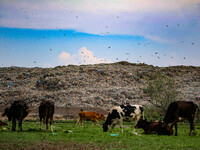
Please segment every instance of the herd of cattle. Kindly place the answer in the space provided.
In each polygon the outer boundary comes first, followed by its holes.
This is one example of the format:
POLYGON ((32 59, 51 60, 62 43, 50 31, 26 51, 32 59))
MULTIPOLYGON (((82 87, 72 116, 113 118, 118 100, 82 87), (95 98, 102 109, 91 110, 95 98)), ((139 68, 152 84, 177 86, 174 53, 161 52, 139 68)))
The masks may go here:
MULTIPOLYGON (((194 117, 198 106, 191 101, 175 101, 177 102, 172 102, 169 106, 165 116, 163 120, 158 122, 150 122, 144 119, 144 108, 140 105, 129 105, 131 104, 116 106, 112 107, 108 113, 107 117, 101 114, 94 112, 89 112, 81 110, 78 114, 79 114, 76 125, 81 121, 82 126, 83 124, 83 120, 92 121, 92 128, 95 121, 100 127, 99 120, 104 120, 103 127, 103 132, 107 132, 109 128, 113 129, 115 125, 119 123, 122 134, 123 132, 123 121, 135 121, 134 131, 133 132, 137 135, 136 129, 141 128, 143 129, 145 134, 157 133, 159 135, 173 135, 173 126, 175 126, 175 136, 177 136, 177 123, 181 117, 189 120, 190 125, 190 129, 189 136, 194 128, 194 117), (171 123, 171 126, 168 124, 171 123)), ((12 131, 16 131, 16 120, 18 120, 18 131, 22 131, 22 123, 23 119, 27 116, 29 112, 34 109, 29 109, 27 105, 24 101, 14 101, 10 108, 6 108, 4 114, 3 112, 2 116, 8 116, 8 121, 12 121, 12 131)), ((54 104, 53 102, 44 100, 40 103, 39 107, 40 129, 42 128, 42 119, 45 125, 44 130, 48 130, 48 121, 50 118, 51 132, 53 132, 53 126, 54 104)), ((4 126, 8 125, 7 123, 0 121, 0 126, 4 126)))

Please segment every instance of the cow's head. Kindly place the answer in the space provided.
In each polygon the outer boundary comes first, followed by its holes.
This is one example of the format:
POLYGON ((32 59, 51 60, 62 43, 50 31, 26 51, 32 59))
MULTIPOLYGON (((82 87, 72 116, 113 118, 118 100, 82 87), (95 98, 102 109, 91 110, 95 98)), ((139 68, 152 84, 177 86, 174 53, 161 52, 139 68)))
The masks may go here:
POLYGON ((107 126, 104 122, 103 127, 103 132, 107 132, 108 130, 108 124, 107 126))
POLYGON ((140 119, 137 123, 135 127, 136 128, 142 128, 146 125, 147 121, 147 119, 142 120, 144 119, 140 119))
POLYGON ((106 120, 105 116, 101 114, 100 117, 100 119, 105 121, 106 120))
POLYGON ((8 121, 11 121, 12 119, 12 115, 9 108, 6 108, 3 114, 1 115, 4 116, 6 115, 8 117, 8 121))
POLYGON ((173 135, 173 129, 169 126, 163 121, 159 121, 158 130, 158 134, 161 135, 173 135))

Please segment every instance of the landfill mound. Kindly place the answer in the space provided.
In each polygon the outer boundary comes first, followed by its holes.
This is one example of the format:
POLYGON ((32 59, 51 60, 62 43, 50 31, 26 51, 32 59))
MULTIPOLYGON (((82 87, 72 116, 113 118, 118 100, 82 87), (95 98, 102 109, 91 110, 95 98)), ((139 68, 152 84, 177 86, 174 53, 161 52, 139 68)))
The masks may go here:
POLYGON ((123 61, 123 62, 108 64, 83 65, 79 66, 74 65, 60 66, 53 68, 42 68, 4 67, 0 67, 0 106, 9 105, 15 100, 23 100, 27 102, 29 106, 34 106, 41 102, 44 99, 54 100, 56 107, 99 107, 105 110, 109 110, 112 106, 126 103, 135 104, 150 105, 149 96, 143 92, 143 89, 148 86, 147 81, 152 80, 152 75, 155 73, 160 73, 174 79, 176 83, 176 87, 178 94, 185 98, 183 100, 193 100, 197 97, 200 97, 200 67, 188 66, 155 67, 155 66, 143 64, 135 64, 123 61))

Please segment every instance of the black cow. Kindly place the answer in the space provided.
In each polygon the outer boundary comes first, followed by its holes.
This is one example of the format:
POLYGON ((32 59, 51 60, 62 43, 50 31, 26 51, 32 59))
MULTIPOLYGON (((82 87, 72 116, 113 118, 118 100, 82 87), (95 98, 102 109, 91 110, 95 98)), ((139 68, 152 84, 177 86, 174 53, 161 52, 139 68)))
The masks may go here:
POLYGON ((53 122, 54 108, 54 103, 52 101, 44 100, 43 100, 40 105, 39 108, 40 125, 40 131, 42 128, 42 118, 44 122, 44 125, 46 125, 46 129, 45 128, 44 126, 44 130, 49 130, 48 129, 48 120, 50 119, 51 132, 53 133, 53 125, 52 127, 53 122))
POLYGON ((8 117, 8 121, 12 121, 12 131, 16 131, 16 121, 17 119, 19 123, 18 124, 18 131, 22 131, 22 122, 24 118, 28 115, 28 108, 27 104, 23 101, 14 101, 14 102, 11 106, 10 108, 6 108, 4 113, 1 115, 4 116, 6 115, 8 117))
POLYGON ((164 128, 160 128, 161 126, 160 127, 161 122, 150 122, 145 119, 144 121, 144 119, 140 119, 137 123, 135 127, 136 128, 142 128, 144 130, 145 134, 158 133, 160 135, 172 135, 173 133, 173 129, 172 129, 168 126, 164 128))
MULTIPOLYGON (((142 112, 144 117, 143 107, 140 105, 131 105, 127 104, 129 105, 124 105, 116 106, 112 107, 109 112, 105 122, 103 125, 103 130, 104 132, 108 131, 109 125, 113 129, 116 124, 119 123, 120 123, 121 132, 123 133, 123 120, 126 121, 130 121, 135 120, 136 125, 138 123, 136 122, 140 119, 142 112)), ((135 129, 134 128, 134 133, 137 134, 135 131, 135 129)))
POLYGON ((172 123, 171 126, 172 129, 175 124, 175 136, 177 136, 177 122, 179 121, 179 117, 188 119, 188 120, 190 124, 190 130, 189 135, 190 135, 192 130, 194 130, 194 119, 195 113, 198 108, 198 106, 191 101, 175 101, 177 102, 172 102, 169 106, 165 116, 163 120, 163 125, 165 126, 169 124, 170 123, 172 123))

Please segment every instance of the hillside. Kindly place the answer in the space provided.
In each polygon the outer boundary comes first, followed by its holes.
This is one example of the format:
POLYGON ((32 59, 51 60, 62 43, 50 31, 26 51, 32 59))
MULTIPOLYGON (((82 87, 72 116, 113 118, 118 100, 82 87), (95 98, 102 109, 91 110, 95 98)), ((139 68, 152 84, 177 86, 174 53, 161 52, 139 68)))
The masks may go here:
POLYGON ((143 93, 143 88, 147 87, 147 81, 152 80, 152 75, 157 72, 174 79, 176 83, 176 88, 180 96, 184 97, 184 100, 193 100, 197 97, 200 97, 200 67, 186 66, 160 67, 156 67, 144 64, 133 64, 126 62, 117 62, 119 63, 107 64, 85 65, 77 66, 73 65, 65 66, 60 66, 53 68, 30 68, 12 67, 0 68, 0 106, 9 105, 14 100, 25 100, 31 106, 35 105, 43 99, 49 99, 55 101, 55 105, 59 107, 67 106, 68 107, 100 107, 106 110, 112 106, 128 102, 132 104, 136 104, 149 105, 149 96, 143 93))

